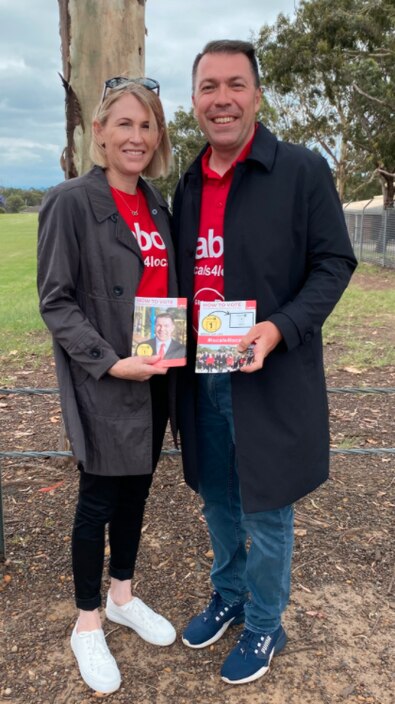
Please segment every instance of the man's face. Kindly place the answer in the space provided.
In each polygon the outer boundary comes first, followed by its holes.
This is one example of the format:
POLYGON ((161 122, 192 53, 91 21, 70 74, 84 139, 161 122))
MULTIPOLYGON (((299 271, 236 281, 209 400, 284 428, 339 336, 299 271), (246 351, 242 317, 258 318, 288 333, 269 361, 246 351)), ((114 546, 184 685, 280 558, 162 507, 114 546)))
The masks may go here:
POLYGON ((163 316, 156 319, 155 326, 155 335, 161 342, 165 342, 171 339, 175 327, 174 323, 171 318, 163 316))
POLYGON ((261 88, 256 88, 252 69, 248 59, 244 54, 208 53, 203 56, 198 64, 193 99, 194 111, 200 127, 214 150, 222 154, 237 155, 253 136, 255 122, 261 99, 261 88))

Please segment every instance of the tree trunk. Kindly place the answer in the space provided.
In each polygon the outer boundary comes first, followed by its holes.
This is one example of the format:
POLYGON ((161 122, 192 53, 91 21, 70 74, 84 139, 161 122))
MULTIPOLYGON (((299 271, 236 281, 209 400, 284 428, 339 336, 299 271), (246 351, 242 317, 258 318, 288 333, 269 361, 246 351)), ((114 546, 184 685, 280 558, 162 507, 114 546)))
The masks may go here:
POLYGON ((348 147, 346 141, 341 137, 340 151, 339 160, 337 165, 336 178, 336 184, 340 200, 343 202, 344 198, 345 188, 348 177, 347 169, 347 165, 348 147))
POLYGON ((90 168, 89 149, 93 109, 99 101, 104 81, 111 77, 119 75, 144 76, 145 0, 59 0, 61 48, 63 69, 62 81, 65 89, 66 119, 66 146, 61 158, 61 163, 66 179, 82 174, 90 168))
POLYGON ((381 182, 382 187, 383 199, 383 205, 384 209, 394 208, 395 188, 395 172, 390 172, 380 167, 377 169, 377 173, 381 182))

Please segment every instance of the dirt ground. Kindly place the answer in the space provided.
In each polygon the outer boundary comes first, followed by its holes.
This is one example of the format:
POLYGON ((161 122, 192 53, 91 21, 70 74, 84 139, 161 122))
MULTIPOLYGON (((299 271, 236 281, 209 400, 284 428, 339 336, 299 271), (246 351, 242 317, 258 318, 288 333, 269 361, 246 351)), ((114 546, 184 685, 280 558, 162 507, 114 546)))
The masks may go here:
MULTIPOLYGON (((218 672, 241 627, 231 628, 217 644, 197 652, 183 647, 180 637, 168 648, 154 648, 123 627, 104 622, 109 645, 118 662, 123 678, 121 689, 108 699, 115 704, 359 704, 391 704, 391 662, 394 620, 393 601, 395 574, 393 570, 395 455, 332 454, 331 480, 297 504, 292 598, 283 620, 290 640, 282 655, 274 659, 269 673, 257 682, 237 687, 225 685, 218 672)), ((75 618, 70 565, 70 537, 77 483, 76 471, 68 461, 53 459, 2 459, 3 494, 7 559, 0 567, 0 704, 87 704, 96 698, 80 679, 68 642, 75 618)), ((168 454, 160 461, 149 500, 134 585, 136 594, 173 621, 179 635, 191 615, 203 608, 210 595, 209 571, 211 556, 206 527, 201 516, 199 499, 183 485, 180 457, 168 454)), ((394 407, 395 394, 330 394, 332 448, 395 447, 394 407)), ((57 396, 22 395, 0 395, 1 449, 6 451, 55 450, 59 447, 60 414, 57 396)), ((357 374, 355 368, 341 368, 337 363, 340 352, 333 343, 326 350, 329 387, 395 387, 395 368, 373 369, 357 374)), ((16 363, 9 366, 10 387, 56 387, 53 364, 49 359, 37 369, 32 359, 22 370, 16 363)), ((102 587, 105 594, 108 582, 107 574, 102 587)))

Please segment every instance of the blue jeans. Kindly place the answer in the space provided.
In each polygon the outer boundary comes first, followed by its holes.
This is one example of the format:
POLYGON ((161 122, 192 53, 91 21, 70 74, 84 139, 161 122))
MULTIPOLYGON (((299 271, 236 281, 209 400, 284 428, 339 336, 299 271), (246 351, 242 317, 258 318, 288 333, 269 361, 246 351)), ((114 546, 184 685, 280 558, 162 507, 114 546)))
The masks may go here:
POLYGON ((247 599, 245 607, 245 626, 253 631, 271 633, 280 625, 282 614, 289 600, 293 541, 293 506, 288 506, 278 509, 247 514, 242 509, 236 463, 230 373, 199 375, 198 380, 199 385, 197 423, 199 455, 199 490, 204 502, 203 512, 207 522, 214 554, 211 576, 213 586, 227 604, 232 604, 247 599), (246 545, 247 537, 251 541, 248 551, 246 545))

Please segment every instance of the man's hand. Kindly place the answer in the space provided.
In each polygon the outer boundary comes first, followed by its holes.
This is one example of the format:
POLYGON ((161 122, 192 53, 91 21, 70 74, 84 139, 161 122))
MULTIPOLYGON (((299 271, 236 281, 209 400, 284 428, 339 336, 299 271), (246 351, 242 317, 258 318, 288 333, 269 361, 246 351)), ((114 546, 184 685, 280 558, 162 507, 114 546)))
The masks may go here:
POLYGON ((167 373, 167 368, 156 366, 156 364, 161 359, 159 355, 154 355, 149 357, 145 356, 132 356, 122 359, 117 362, 108 370, 108 374, 117 378, 128 380, 143 381, 147 381, 154 375, 163 375, 167 373))
POLYGON ((278 327, 269 321, 264 321, 253 326, 247 334, 243 337, 238 346, 238 352, 245 352, 250 345, 253 345, 254 360, 251 364, 247 364, 240 368, 241 372, 250 373, 262 368, 266 357, 279 343, 282 339, 282 335, 278 327))

